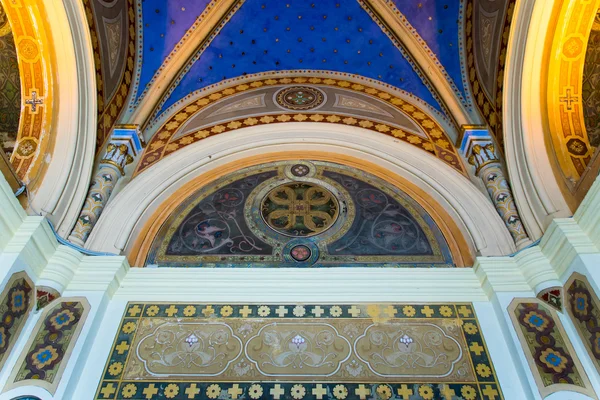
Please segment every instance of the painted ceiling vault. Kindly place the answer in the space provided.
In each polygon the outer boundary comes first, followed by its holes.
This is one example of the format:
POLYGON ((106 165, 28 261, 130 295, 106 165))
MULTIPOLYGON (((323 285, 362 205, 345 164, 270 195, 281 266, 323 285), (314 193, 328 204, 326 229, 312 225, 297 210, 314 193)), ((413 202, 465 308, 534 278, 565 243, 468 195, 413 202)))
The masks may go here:
MULTIPOLYGON (((149 129, 144 135, 147 142, 162 124, 204 93, 211 94, 247 79, 257 80, 275 74, 279 77, 298 76, 330 78, 375 86, 400 96, 439 122, 445 123, 444 133, 454 141, 461 125, 488 123, 501 141, 500 104, 503 63, 514 0, 427 0, 411 1, 389 0, 325 0, 317 2, 298 0, 117 0, 113 1, 85 0, 95 52, 99 94, 99 146, 105 143, 106 133, 117 123, 134 123, 149 129)), ((366 92, 373 97, 378 94, 366 92)))

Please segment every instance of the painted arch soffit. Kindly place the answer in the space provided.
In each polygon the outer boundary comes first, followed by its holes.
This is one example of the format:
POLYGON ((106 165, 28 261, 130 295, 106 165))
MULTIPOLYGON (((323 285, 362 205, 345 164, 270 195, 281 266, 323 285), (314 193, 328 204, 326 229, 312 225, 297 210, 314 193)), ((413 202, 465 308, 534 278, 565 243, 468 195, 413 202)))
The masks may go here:
POLYGON ((553 151, 552 158, 556 160, 562 179, 573 195, 582 199, 583 195, 579 193, 579 184, 588 173, 592 173, 589 169, 593 165, 599 143, 597 129, 597 106, 599 95, 596 89, 598 75, 597 66, 600 23, 597 12, 600 5, 600 0, 586 1, 578 0, 564 3, 557 11, 556 34, 553 38, 547 71, 546 114, 553 151))
POLYGON ((174 1, 160 7, 156 0, 138 3, 138 13, 144 20, 138 23, 137 35, 142 44, 138 47, 138 59, 134 85, 135 101, 130 104, 129 113, 138 112, 143 101, 160 101, 151 114, 139 116, 143 123, 154 120, 200 90, 222 81, 268 71, 275 72, 302 68, 306 71, 326 70, 348 75, 361 75, 402 90, 421 100, 449 120, 455 119, 424 72, 430 70, 432 65, 440 71, 461 107, 471 109, 466 82, 466 71, 462 63, 462 23, 457 27, 456 21, 463 21, 463 1, 458 1, 443 13, 431 1, 427 7, 401 7, 405 17, 393 2, 388 5, 405 24, 427 57, 427 65, 419 65, 398 39, 369 7, 369 2, 357 1, 337 2, 332 0, 316 3, 291 1, 286 3, 267 3, 256 0, 236 0, 211 30, 202 24, 215 6, 204 1, 193 4, 186 0, 174 1), (176 72, 171 65, 180 53, 190 53, 190 60, 176 72), (190 39, 199 28, 208 32, 192 52, 190 39), (157 91, 153 100, 148 95, 149 89, 157 91), (257 22, 250 26, 244 23, 249 18, 257 22), (143 60, 152 54, 152 60, 148 64, 143 60), (419 36, 433 30, 439 33, 419 36))
POLYGON ((154 239, 146 259, 146 264, 161 267, 335 267, 339 266, 386 267, 454 267, 448 245, 435 222, 418 203, 401 191, 373 175, 338 164, 319 161, 293 160, 258 165, 245 168, 224 176, 199 189, 180 203, 163 224, 154 239))
POLYGON ((134 75, 136 46, 136 19, 141 19, 136 15, 135 0, 114 1, 110 2, 99 0, 83 0, 86 15, 91 37, 96 75, 98 114, 98 122, 96 140, 96 147, 97 151, 103 146, 117 120, 125 108, 129 97, 134 75))
POLYGON ((466 177, 467 172, 453 144, 456 138, 456 133, 449 124, 431 115, 430 110, 402 92, 381 89, 375 81, 331 74, 309 76, 287 72, 280 74, 260 74, 240 81, 234 80, 226 86, 216 85, 195 95, 165 116, 146 127, 144 135, 148 144, 139 161, 134 177, 167 156, 189 145, 218 134, 251 126, 289 122, 314 122, 340 124, 357 127, 388 135, 417 147, 439 159, 466 177), (313 92, 315 97, 319 99, 318 103, 304 104, 286 104, 285 94, 289 97, 297 96, 292 101, 305 103, 307 99, 301 97, 313 92))

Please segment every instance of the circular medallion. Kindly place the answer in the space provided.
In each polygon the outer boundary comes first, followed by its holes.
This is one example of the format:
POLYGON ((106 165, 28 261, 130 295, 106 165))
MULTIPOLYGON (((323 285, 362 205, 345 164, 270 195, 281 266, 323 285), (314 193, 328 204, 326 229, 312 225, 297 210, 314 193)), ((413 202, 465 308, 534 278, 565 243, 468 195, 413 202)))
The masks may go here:
POLYGON ((17 154, 22 157, 26 157, 31 156, 35 152, 37 148, 37 144, 35 140, 30 138, 26 138, 22 140, 21 140, 17 147, 17 154))
POLYGON ((301 262, 303 262, 309 259, 311 255, 311 251, 307 246, 303 245, 298 245, 294 247, 293 247, 290 252, 291 257, 296 261, 301 262))
POLYGON ((291 174, 297 177, 302 177, 307 175, 310 171, 309 167, 305 165, 301 164, 296 164, 291 167, 291 174))
POLYGON ((261 215, 266 224, 275 231, 284 235, 294 237, 304 237, 313 236, 328 230, 336 221, 339 214, 339 205, 337 200, 331 192, 323 187, 309 182, 291 182, 277 187, 270 191, 263 200, 261 206, 261 215))
POLYGON ((324 100, 324 96, 322 92, 316 89, 309 87, 296 86, 283 89, 277 94, 276 99, 277 102, 281 107, 292 110, 307 110, 315 108, 322 104, 324 100))

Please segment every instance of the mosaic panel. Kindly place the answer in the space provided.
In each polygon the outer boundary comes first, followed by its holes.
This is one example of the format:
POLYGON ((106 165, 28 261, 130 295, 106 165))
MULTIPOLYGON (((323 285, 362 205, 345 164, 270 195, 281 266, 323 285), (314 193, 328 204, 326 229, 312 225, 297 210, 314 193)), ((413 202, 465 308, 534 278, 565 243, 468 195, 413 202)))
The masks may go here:
POLYGON ((5 390, 9 390, 15 387, 32 385, 41 387, 53 394, 56 389, 89 311, 89 305, 84 298, 59 299, 48 306, 36 325, 30 338, 16 364, 5 390))
POLYGON ((552 393, 564 390, 579 392, 590 395, 594 393, 584 369, 579 361, 575 352, 564 330, 556 312, 536 299, 515 299, 509 307, 509 313, 542 397, 545 397, 552 393))
POLYGON ((431 399, 461 397, 465 399, 503 399, 500 389, 472 304, 345 304, 341 305, 295 304, 272 305, 266 304, 230 304, 128 303, 96 394, 96 399, 260 399, 431 399))
POLYGON ((14 274, 7 283, 5 288, 0 296, 0 369, 1 369, 18 337, 34 304, 34 285, 24 271, 14 274))
POLYGON ((595 361, 594 364, 600 372, 600 301, 586 277, 578 273, 574 273, 569 279, 565 285, 566 291, 566 305, 567 311, 573 322, 591 359, 595 361))
POLYGON ((287 161, 249 167, 223 177, 202 188, 183 202, 167 220, 155 238, 145 264, 163 267, 334 267, 338 266, 435 267, 453 267, 448 245, 436 224, 415 201, 402 192, 374 176, 337 164, 313 161, 287 161))

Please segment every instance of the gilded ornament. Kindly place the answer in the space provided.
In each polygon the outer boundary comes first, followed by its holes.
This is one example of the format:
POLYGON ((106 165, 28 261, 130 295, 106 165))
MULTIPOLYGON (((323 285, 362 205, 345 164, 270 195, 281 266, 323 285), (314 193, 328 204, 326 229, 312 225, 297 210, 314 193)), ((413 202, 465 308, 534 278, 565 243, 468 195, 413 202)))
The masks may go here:
POLYGON ((276 102, 282 107, 291 110, 308 110, 313 109, 323 104, 325 97, 323 93, 319 90, 311 87, 300 86, 296 86, 292 87, 286 88, 276 94, 276 102))

